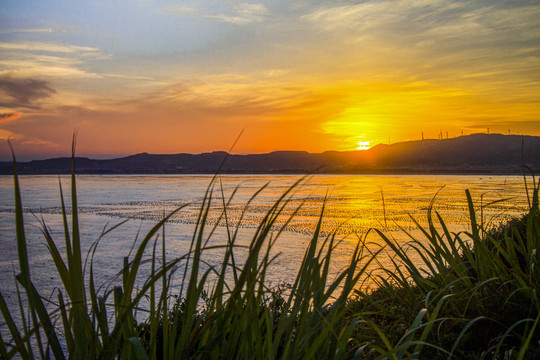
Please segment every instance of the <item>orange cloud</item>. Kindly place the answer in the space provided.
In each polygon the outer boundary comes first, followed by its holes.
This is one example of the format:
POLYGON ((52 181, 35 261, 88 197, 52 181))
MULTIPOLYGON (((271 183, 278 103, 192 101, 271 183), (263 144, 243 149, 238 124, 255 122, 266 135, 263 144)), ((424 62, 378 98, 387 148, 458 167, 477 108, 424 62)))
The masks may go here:
POLYGON ((6 113, 0 114, 0 122, 5 122, 18 119, 19 118, 22 116, 22 113, 18 112, 13 112, 9 113, 6 113))

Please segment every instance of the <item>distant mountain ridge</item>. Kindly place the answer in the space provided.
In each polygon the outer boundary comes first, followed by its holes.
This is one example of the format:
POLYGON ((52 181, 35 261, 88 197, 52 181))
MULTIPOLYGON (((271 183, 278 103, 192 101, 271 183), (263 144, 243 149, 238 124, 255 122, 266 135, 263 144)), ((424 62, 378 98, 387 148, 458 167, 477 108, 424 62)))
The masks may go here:
MULTIPOLYGON (((295 174, 312 173, 347 174, 378 173, 382 174, 395 173, 427 174, 432 173, 465 173, 519 174, 523 172, 523 164, 540 174, 540 136, 505 135, 499 134, 474 134, 455 138, 439 140, 430 139, 397 143, 389 145, 379 144, 367 150, 342 152, 332 151, 321 153, 310 153, 302 151, 279 151, 263 154, 236 155, 223 152, 216 152, 197 154, 154 154, 142 153, 119 158, 103 160, 77 157, 75 161, 77 174, 214 174, 223 162, 221 173, 254 174, 290 173, 295 174)), ((71 172, 71 158, 64 157, 18 163, 19 174, 62 174, 71 172)), ((13 166, 11 162, 0 162, 0 174, 13 174, 13 166)))

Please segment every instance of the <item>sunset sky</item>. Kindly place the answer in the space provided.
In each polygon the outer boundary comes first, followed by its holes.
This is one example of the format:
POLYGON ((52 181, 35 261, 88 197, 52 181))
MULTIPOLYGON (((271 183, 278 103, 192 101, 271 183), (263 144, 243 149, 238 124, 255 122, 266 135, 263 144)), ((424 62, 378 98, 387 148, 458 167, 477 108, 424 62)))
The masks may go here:
POLYGON ((233 153, 258 153, 279 150, 305 150, 311 152, 365 148, 381 143, 433 138, 482 132, 540 135, 540 1, 467 0, 339 1, 283 0, 246 2, 230 0, 170 1, 166 0, 48 1, 3 0, 0 10, 0 161, 10 157, 6 139, 10 138, 19 159, 26 160, 69 155, 73 131, 78 130, 77 155, 98 158, 114 157, 136 153, 197 153, 228 149, 241 131, 245 129, 233 153))

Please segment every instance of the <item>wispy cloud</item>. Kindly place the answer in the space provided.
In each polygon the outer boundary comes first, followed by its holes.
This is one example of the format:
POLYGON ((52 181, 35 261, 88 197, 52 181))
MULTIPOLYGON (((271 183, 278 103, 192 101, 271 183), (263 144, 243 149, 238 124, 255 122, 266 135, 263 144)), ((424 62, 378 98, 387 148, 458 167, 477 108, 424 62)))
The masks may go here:
POLYGON ((242 3, 234 6, 233 16, 223 14, 214 16, 207 16, 210 18, 239 25, 240 25, 263 21, 268 12, 267 6, 260 4, 242 3))
MULTIPOLYGON (((372 74, 394 75, 396 79, 419 79, 448 86, 475 86, 475 91, 482 91, 497 87, 501 93, 506 89, 515 88, 521 82, 539 78, 537 69, 540 64, 538 45, 540 41, 540 4, 529 1, 517 1, 504 4, 481 0, 472 2, 447 0, 427 1, 391 1, 381 0, 334 6, 326 4, 305 14, 302 19, 318 29, 325 36, 330 36, 349 46, 339 48, 336 55, 344 59, 354 59, 357 69, 362 67, 370 69, 372 74), (482 81, 471 82, 471 78, 481 78, 482 81)), ((336 61, 334 54, 328 54, 328 61, 336 61)))
POLYGON ((38 102, 43 99, 52 96, 56 91, 50 87, 48 82, 36 79, 19 79, 8 77, 0 78, 0 92, 2 95, 2 100, 0 100, 0 106, 12 108, 27 108, 34 109, 39 108, 38 102))
POLYGON ((72 45, 46 42, 25 41, 23 42, 0 42, 0 50, 17 50, 32 51, 59 53, 67 53, 71 54, 78 53, 87 53, 85 52, 95 53, 100 52, 98 48, 83 46, 72 45))
MULTIPOLYGON (((9 140, 14 147, 17 154, 17 157, 20 161, 19 155, 23 155, 21 159, 25 160, 26 156, 24 156, 26 151, 28 148, 37 147, 43 148, 58 149, 58 145, 53 142, 40 139, 36 137, 28 136, 20 133, 16 133, 9 130, 4 129, 0 129, 0 140, 9 140)), ((7 148, 7 146, 4 142, 3 148, 7 148)))
POLYGON ((22 113, 18 112, 11 112, 9 113, 0 113, 0 122, 5 122, 18 119, 19 118, 22 116, 22 113))
POLYGON ((240 3, 232 6, 221 13, 210 13, 192 6, 181 5, 172 7, 165 9, 165 13, 175 13, 206 18, 221 22, 229 23, 237 25, 244 25, 252 23, 257 23, 262 21, 265 19, 269 12, 268 8, 262 3, 240 3))
POLYGON ((53 29, 51 28, 35 28, 21 29, 13 28, 11 29, 6 29, 0 30, 0 34, 23 33, 53 33, 53 29))
POLYGON ((303 16, 303 18, 315 23, 324 30, 346 29, 350 32, 364 31, 372 29, 395 31, 400 28, 402 32, 395 32, 395 36, 401 37, 405 33, 416 33, 423 28, 430 28, 445 24, 451 19, 450 23, 460 22, 460 14, 469 10, 466 2, 461 3, 449 0, 425 1, 403 1, 399 2, 385 0, 381 1, 368 1, 357 4, 352 4, 336 6, 325 6, 303 16))
POLYGON ((0 42, 0 75, 17 77, 74 78, 101 78, 103 76, 84 69, 84 65, 87 60, 103 60, 111 57, 99 49, 94 47, 83 46, 50 42, 21 41, 17 42, 0 42))
POLYGON ((164 9, 162 9, 163 12, 169 14, 177 14, 196 15, 200 15, 201 13, 200 9, 194 6, 186 5, 173 5, 175 6, 170 6, 164 9))
POLYGON ((311 22, 320 28, 327 31, 343 31, 353 38, 365 32, 386 42, 394 40, 402 41, 410 36, 412 40, 430 39, 441 41, 450 38, 459 38, 465 46, 472 40, 484 35, 497 36, 494 40, 500 40, 498 45, 507 44, 509 37, 524 40, 532 38, 538 39, 539 34, 538 30, 540 11, 540 6, 531 2, 521 1, 510 3, 505 6, 496 6, 490 1, 478 1, 472 2, 447 0, 427 1, 397 1, 368 1, 357 4, 334 6, 325 6, 304 15, 303 19, 311 22), (393 36, 384 38, 389 34, 393 36))
POLYGON ((78 60, 56 57, 34 56, 30 56, 25 59, 8 59, 0 60, 0 75, 18 77, 27 77, 68 78, 101 78, 101 75, 83 70, 78 65, 82 63, 78 60))

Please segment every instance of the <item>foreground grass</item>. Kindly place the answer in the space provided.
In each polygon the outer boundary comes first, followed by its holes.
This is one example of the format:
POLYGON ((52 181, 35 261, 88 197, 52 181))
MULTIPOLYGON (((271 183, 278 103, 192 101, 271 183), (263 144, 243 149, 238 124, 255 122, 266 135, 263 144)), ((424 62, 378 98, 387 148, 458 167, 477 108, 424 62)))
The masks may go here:
MULTIPOLYGON (((15 321, 16 313, 8 308, 0 293, 0 308, 10 339, 0 339, 0 358, 113 359, 117 358, 164 359, 194 358, 213 359, 273 359, 326 358, 330 359, 479 358, 519 359, 540 357, 539 266, 540 223, 538 205, 538 184, 534 186, 529 213, 496 229, 487 230, 477 223, 474 205, 468 192, 471 232, 456 234, 450 233, 440 215, 429 213, 429 227, 421 228, 423 236, 402 247, 379 232, 396 268, 381 270, 387 274, 374 277, 380 286, 369 294, 357 291, 359 279, 369 276, 366 269, 373 262, 378 262, 383 248, 369 251, 360 240, 346 268, 333 277, 329 276, 332 253, 337 243, 334 235, 320 236, 324 207, 293 284, 270 290, 265 279, 273 260, 270 250, 288 222, 276 232, 277 219, 289 202, 294 186, 286 191, 273 205, 254 232, 245 258, 240 262, 237 252, 246 248, 237 244, 238 226, 229 226, 227 208, 232 198, 224 199, 222 190, 213 179, 203 200, 188 253, 174 259, 165 258, 166 238, 164 224, 179 208, 159 222, 141 239, 133 257, 126 258, 120 284, 111 290, 96 287, 91 260, 88 273, 84 274, 78 218, 75 173, 71 180, 71 217, 69 221, 60 187, 66 254, 61 254, 45 223, 42 230, 63 287, 52 302, 38 294, 31 276, 18 178, 15 168, 14 184, 16 229, 19 260, 20 312, 22 327, 15 321), (214 236, 215 227, 207 228, 206 222, 216 190, 223 199, 221 218, 227 229, 227 236, 218 246, 214 236), (210 266, 204 262, 204 253, 217 248, 223 253, 221 266, 210 266), (150 258, 151 269, 142 286, 135 286, 145 256, 150 258), (176 273, 181 273, 181 290, 173 289, 171 282, 176 273), (421 264, 410 259, 414 252, 422 259, 421 264), (144 311, 144 323, 135 316, 144 311)), ((94 256, 97 243, 90 250, 90 258, 94 256)), ((245 206, 256 200, 257 192, 245 206)))
POLYGON ((488 230, 484 229, 477 223, 473 203, 467 191, 470 210, 471 232, 456 234, 450 233, 439 215, 429 216, 429 228, 423 228, 417 223, 417 227, 423 231, 424 239, 414 239, 402 248, 379 232, 388 247, 392 249, 396 266, 400 271, 387 272, 388 277, 380 278, 378 289, 368 295, 357 292, 357 299, 351 302, 351 315, 360 316, 363 320, 354 333, 355 342, 367 344, 360 350, 369 357, 451 359, 533 359, 540 358, 539 298, 540 282, 539 256, 538 251, 540 243, 540 218, 538 210, 538 188, 536 186, 528 214, 488 230), (421 263, 413 263, 410 258, 416 253, 422 259, 421 263), (439 226, 434 226, 434 216, 439 226))

